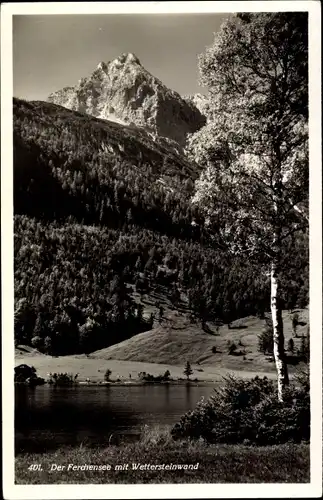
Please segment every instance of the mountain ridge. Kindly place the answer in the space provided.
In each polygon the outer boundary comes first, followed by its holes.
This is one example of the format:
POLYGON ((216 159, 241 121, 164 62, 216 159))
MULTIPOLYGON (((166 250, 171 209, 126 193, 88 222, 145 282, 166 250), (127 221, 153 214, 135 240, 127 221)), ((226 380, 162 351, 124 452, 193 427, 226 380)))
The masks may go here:
POLYGON ((168 88, 157 78, 147 71, 133 53, 126 53, 107 63, 101 61, 89 77, 81 78, 75 86, 66 87, 50 94, 47 100, 52 103, 61 105, 69 109, 82 112, 98 118, 121 122, 143 128, 156 140, 162 138, 182 148, 185 146, 187 135, 200 129, 205 123, 205 118, 192 101, 185 100, 176 92, 168 88))

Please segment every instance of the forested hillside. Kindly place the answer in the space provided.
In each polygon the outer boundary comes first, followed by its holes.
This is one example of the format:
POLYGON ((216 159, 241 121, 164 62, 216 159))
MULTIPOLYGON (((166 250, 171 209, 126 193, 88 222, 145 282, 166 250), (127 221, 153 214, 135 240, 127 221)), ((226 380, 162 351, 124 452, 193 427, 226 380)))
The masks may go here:
MULTIPOLYGON (((23 101, 14 99, 14 188, 15 210, 15 342, 30 344, 45 352, 57 355, 88 352, 108 346, 151 328, 154 319, 144 317, 142 306, 134 301, 132 293, 157 289, 171 298, 174 308, 184 308, 203 323, 216 319, 227 322, 251 314, 263 314, 269 306, 269 277, 259 263, 230 253, 208 234, 201 213, 191 202, 194 192, 194 182, 199 176, 199 167, 165 146, 155 142, 143 131, 98 119, 48 103, 23 101)), ((283 277, 284 307, 304 307, 308 302, 308 271, 307 234, 298 233, 291 236, 285 247, 286 270, 283 277)))
POLYGON ((191 225, 192 221, 199 223, 196 209, 192 209, 189 201, 193 191, 194 181, 199 173, 197 165, 193 166, 182 157, 156 143, 138 129, 120 125, 70 111, 62 107, 42 102, 25 102, 14 99, 14 133, 15 213, 22 213, 45 218, 57 219, 71 215, 81 222, 106 224, 110 227, 120 227, 126 219, 134 223, 175 235, 179 234, 191 237, 200 231, 191 225))

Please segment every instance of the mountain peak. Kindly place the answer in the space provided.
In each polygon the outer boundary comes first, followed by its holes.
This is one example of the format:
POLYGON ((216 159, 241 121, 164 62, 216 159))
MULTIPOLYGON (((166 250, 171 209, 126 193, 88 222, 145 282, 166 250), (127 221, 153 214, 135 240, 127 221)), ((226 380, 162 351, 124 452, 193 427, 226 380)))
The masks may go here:
POLYGON ((110 62, 100 62, 92 74, 86 78, 81 78, 76 86, 61 90, 53 93, 48 97, 48 101, 71 109, 89 114, 99 118, 126 124, 132 124, 145 129, 155 137, 159 137, 176 142, 181 148, 185 145, 187 134, 194 132, 205 124, 205 118, 199 111, 194 103, 185 101, 178 93, 167 88, 162 82, 152 75, 142 66, 138 57, 132 52, 122 54, 110 62))
POLYGON ((129 52, 131 53, 124 53, 115 60, 122 64, 127 64, 131 63, 132 64, 136 64, 141 65, 140 62, 139 58, 133 53, 129 52))

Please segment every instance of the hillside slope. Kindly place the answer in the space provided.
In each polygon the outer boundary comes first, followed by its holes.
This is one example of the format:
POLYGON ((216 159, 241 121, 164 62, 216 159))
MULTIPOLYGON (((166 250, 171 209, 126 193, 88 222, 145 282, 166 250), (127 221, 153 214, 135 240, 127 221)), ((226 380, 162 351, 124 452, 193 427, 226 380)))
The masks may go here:
MULTIPOLYGON (((210 324, 210 329, 213 333, 206 334, 198 324, 191 325, 185 316, 173 311, 167 311, 165 320, 150 331, 142 333, 115 345, 92 353, 88 356, 82 355, 51 357, 26 346, 20 346, 16 349, 15 366, 24 363, 35 367, 38 375, 47 379, 49 372, 78 374, 78 380, 83 382, 89 379, 91 383, 103 383, 105 371, 109 368, 112 372, 111 379, 115 381, 119 379, 121 383, 139 383, 140 372, 144 372, 157 376, 169 370, 174 380, 184 378, 183 370, 186 361, 190 361, 193 370, 192 379, 205 382, 215 383, 230 373, 236 376, 249 378, 259 374, 272 378, 276 377, 275 365, 271 358, 259 353, 257 349, 258 334, 263 328, 263 320, 253 317, 248 317, 232 323, 230 330, 225 324, 216 332, 215 325, 210 324), (235 342, 240 350, 245 348, 245 356, 234 356, 227 354, 227 341, 235 342), (217 346, 217 353, 212 352, 213 346, 217 346), (240 340, 244 346, 239 346, 240 340)), ((302 336, 306 334, 308 319, 308 309, 298 311, 301 324, 298 328, 298 337, 294 338, 295 350, 301 347, 302 336)), ((292 336, 291 314, 284 310, 283 316, 286 346, 292 336)), ((291 378, 302 364, 288 366, 291 378)))
POLYGON ((134 223, 167 232, 175 223, 190 235, 198 229, 191 227, 197 212, 190 207, 190 200, 199 171, 198 166, 189 162, 167 146, 154 142, 143 130, 98 119, 51 104, 42 102, 27 102, 14 99, 14 165, 15 213, 27 214, 55 219, 72 216, 86 223, 102 223, 113 227, 123 222, 126 216, 134 223))
MULTIPOLYGON (((155 363, 183 366, 187 360, 195 366, 199 365, 204 368, 211 365, 218 369, 236 370, 240 371, 261 372, 275 371, 275 364, 269 361, 270 357, 264 355, 258 352, 258 334, 264 329, 265 321, 253 316, 242 318, 231 323, 230 330, 226 324, 221 326, 217 330, 214 324, 210 323, 207 334, 198 324, 191 324, 186 316, 177 312, 169 311, 160 325, 156 325, 151 331, 144 332, 110 347, 92 353, 91 358, 111 360, 135 361, 148 363, 154 360, 155 363), (228 354, 228 342, 234 342, 237 346, 237 355, 228 354), (216 346, 216 352, 211 351, 216 346)), ((288 311, 284 311, 283 316, 286 349, 290 338, 294 338, 295 352, 301 348, 301 341, 302 335, 306 335, 308 320, 308 309, 298 311, 301 324, 298 328, 298 338, 293 337, 291 315, 288 311)))

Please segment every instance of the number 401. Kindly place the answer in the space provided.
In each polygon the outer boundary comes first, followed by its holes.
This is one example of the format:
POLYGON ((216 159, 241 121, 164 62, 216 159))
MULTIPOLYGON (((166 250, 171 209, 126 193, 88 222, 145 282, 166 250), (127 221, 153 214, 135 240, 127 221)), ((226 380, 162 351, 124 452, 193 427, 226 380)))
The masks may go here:
POLYGON ((33 464, 29 466, 28 469, 30 471, 40 471, 42 470, 41 465, 42 464, 33 464))

